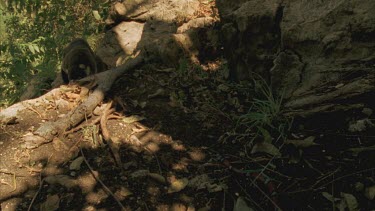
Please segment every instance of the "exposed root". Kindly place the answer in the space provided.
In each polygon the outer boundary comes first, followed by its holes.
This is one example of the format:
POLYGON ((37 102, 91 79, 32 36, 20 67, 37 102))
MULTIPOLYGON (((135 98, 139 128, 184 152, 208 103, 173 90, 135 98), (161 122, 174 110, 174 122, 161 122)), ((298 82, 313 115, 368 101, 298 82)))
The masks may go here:
POLYGON ((71 129, 71 130, 64 132, 64 134, 62 135, 67 135, 78 131, 86 127, 90 126, 95 125, 100 122, 101 118, 101 116, 99 116, 89 123, 84 123, 76 127, 71 129))
POLYGON ((36 198, 40 192, 43 186, 44 180, 43 178, 42 180, 42 174, 40 174, 39 177, 40 182, 39 183, 39 187, 37 191, 33 197, 33 198, 28 208, 28 211, 29 211, 31 210, 34 203, 36 199, 36 198))
POLYGON ((26 103, 23 103, 24 106, 28 109, 36 113, 40 118, 40 119, 44 120, 47 118, 43 117, 43 115, 31 106, 26 103))
POLYGON ((92 81, 96 79, 98 85, 89 97, 80 105, 75 109, 69 112, 65 117, 61 118, 54 122, 47 122, 41 125, 36 131, 31 134, 27 134, 24 138, 26 148, 32 149, 38 147, 43 144, 51 142, 56 135, 63 134, 67 130, 79 124, 87 115, 91 114, 97 105, 103 101, 106 92, 109 91, 114 81, 126 71, 132 69, 141 64, 144 60, 143 55, 138 55, 131 59, 123 65, 116 68, 87 77, 79 81, 92 81))
POLYGON ((101 129, 104 140, 107 142, 110 149, 115 159, 116 164, 120 167, 122 166, 121 163, 122 165, 121 159, 119 153, 119 148, 116 143, 113 142, 111 138, 110 134, 107 127, 107 122, 109 115, 113 113, 114 111, 113 107, 111 110, 112 102, 110 102, 106 107, 103 112, 103 114, 100 121, 101 129))

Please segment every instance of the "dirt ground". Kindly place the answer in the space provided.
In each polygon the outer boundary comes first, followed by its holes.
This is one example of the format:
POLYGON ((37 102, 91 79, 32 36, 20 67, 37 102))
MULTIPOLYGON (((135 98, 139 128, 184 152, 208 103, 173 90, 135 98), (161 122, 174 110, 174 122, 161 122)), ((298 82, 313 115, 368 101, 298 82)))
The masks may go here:
MULTIPOLYGON (((30 105, 23 115, 24 120, 16 124, 2 125, 0 133, 1 147, 0 177, 1 181, 2 210, 121 210, 177 210, 231 210, 238 206, 248 210, 275 210, 318 210, 354 206, 363 210, 375 209, 373 198, 374 171, 373 132, 349 133, 346 123, 365 115, 359 112, 324 115, 308 119, 295 119, 284 143, 276 143, 282 156, 271 156, 266 153, 252 153, 249 140, 222 135, 233 131, 233 120, 224 115, 231 110, 241 114, 242 108, 223 100, 229 96, 241 98, 248 90, 235 92, 227 83, 228 89, 212 91, 212 87, 223 84, 223 70, 209 73, 183 62, 179 68, 167 68, 157 64, 151 64, 126 74, 117 81, 105 102, 113 101, 114 112, 109 117, 106 126, 111 138, 111 143, 103 141, 102 129, 95 113, 74 129, 46 144, 32 150, 23 147, 22 136, 37 127, 42 122, 64 116, 64 109, 57 110, 52 101, 43 105, 30 105)), ((70 86, 63 95, 67 103, 66 112, 80 102, 81 87, 70 86)), ((246 102, 238 103, 246 108, 246 102)))
MULTIPOLYGON (((125 74, 116 81, 102 104, 79 125, 61 134, 57 134, 53 141, 33 149, 26 148, 23 137, 34 131, 43 123, 61 118, 84 101, 88 90, 76 85, 67 85, 60 88, 55 96, 36 104, 22 103, 26 108, 17 121, 0 125, 0 210, 190 210, 336 210, 375 210, 375 151, 374 114, 375 105, 371 100, 373 95, 366 96, 364 109, 327 113, 301 118, 290 118, 283 116, 281 112, 265 127, 251 127, 246 124, 251 109, 258 108, 259 113, 266 112, 253 103, 260 98, 257 84, 252 81, 236 83, 229 80, 229 71, 219 47, 202 46, 199 56, 178 59, 178 65, 167 65, 153 61, 125 74)), ((211 13, 201 8, 200 14, 211 13)), ((139 13, 139 18, 148 13, 139 13)))

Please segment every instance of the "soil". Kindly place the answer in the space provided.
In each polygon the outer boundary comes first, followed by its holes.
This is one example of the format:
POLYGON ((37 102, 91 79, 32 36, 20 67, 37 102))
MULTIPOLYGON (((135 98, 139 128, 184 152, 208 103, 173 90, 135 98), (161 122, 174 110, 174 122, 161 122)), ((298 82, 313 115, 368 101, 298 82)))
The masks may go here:
MULTIPOLYGON (((23 148, 22 135, 36 128, 42 121, 55 119, 64 115, 64 110, 58 110, 52 105, 31 106, 22 115, 24 120, 12 125, 2 125, 0 133, 1 147, 1 166, 0 171, 2 195, 9 194, 2 203, 2 210, 11 210, 11 206, 23 211, 28 208, 32 210, 120 210, 119 205, 107 189, 111 191, 127 210, 232 210, 240 196, 245 198, 249 207, 258 210, 270 210, 278 207, 283 210, 330 209, 334 206, 325 196, 345 193, 354 196, 362 210, 370 210, 375 208, 374 200, 369 200, 365 192, 367 188, 374 184, 374 153, 370 147, 375 135, 371 132, 349 133, 346 125, 332 125, 332 118, 337 123, 347 124, 348 118, 357 119, 365 115, 361 113, 344 113, 305 119, 295 119, 293 128, 287 133, 288 139, 303 140, 310 136, 315 137, 314 144, 306 147, 290 144, 278 145, 283 156, 277 157, 262 153, 250 154, 249 140, 223 139, 224 134, 232 131, 234 123, 223 114, 230 110, 242 113, 233 106, 223 102, 223 95, 230 94, 222 91, 211 91, 222 83, 222 75, 217 72, 204 72, 195 65, 188 65, 188 73, 182 71, 183 65, 178 69, 164 67, 160 64, 150 64, 125 75, 117 81, 106 100, 113 101, 116 109, 114 116, 106 123, 113 144, 104 141, 98 123, 89 123, 98 117, 94 114, 81 124, 81 129, 56 138, 52 142, 31 150, 23 148)), ((72 98, 74 93, 79 94, 80 90, 78 87, 64 97, 72 106, 78 103, 78 98, 72 98)), ((343 200, 336 196, 335 204, 343 200)), ((244 93, 239 92, 232 95, 240 96, 244 93)))
MULTIPOLYGON (((270 124, 257 127, 249 127, 243 121, 250 109, 254 109, 254 99, 260 99, 257 84, 252 81, 238 83, 230 82, 227 64, 220 51, 220 46, 203 45, 193 61, 189 55, 178 60, 178 65, 171 65, 153 60, 139 68, 125 74, 117 80, 101 105, 79 125, 61 134, 57 134, 53 141, 32 149, 26 149, 23 138, 25 134, 35 131, 42 123, 59 119, 85 100, 85 88, 72 84, 61 87, 56 96, 37 104, 23 104, 27 108, 17 115, 23 119, 0 125, 0 197, 1 210, 197 210, 362 210, 375 210, 375 155, 373 122, 375 105, 370 103, 364 105, 365 109, 321 114, 302 118, 288 118, 279 113, 270 124), (108 110, 108 104, 115 110, 108 110), (102 118, 104 114, 108 114, 107 118, 102 118)), ((205 9, 200 13, 209 13, 205 9)))

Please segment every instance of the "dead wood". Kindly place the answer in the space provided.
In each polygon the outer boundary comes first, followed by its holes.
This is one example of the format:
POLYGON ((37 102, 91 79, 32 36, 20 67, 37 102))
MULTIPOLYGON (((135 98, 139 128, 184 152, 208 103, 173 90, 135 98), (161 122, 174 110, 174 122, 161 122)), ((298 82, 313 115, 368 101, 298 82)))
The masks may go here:
MULTIPOLYGON (((93 75, 80 80, 80 82, 91 81, 95 81, 97 85, 95 89, 83 103, 63 117, 53 122, 45 122, 35 131, 31 134, 24 136, 24 140, 26 143, 26 148, 32 149, 49 142, 56 136, 63 133, 80 123, 86 116, 90 115, 97 105, 103 101, 106 92, 109 91, 115 80, 125 72, 136 67, 142 63, 144 59, 142 54, 138 54, 123 65, 110 70, 93 75)), ((52 96, 57 93, 60 89, 55 89, 40 98, 18 103, 6 109, 0 113, 0 119, 2 123, 7 123, 7 121, 12 120, 17 116, 18 112, 28 108, 23 103, 27 103, 43 102, 48 96, 52 96)))

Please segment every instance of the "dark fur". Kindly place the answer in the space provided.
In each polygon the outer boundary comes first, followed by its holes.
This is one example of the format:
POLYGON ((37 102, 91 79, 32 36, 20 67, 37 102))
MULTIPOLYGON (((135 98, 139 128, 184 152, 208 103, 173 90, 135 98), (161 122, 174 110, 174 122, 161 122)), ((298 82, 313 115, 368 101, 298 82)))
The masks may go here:
POLYGON ((68 83, 72 80, 77 80, 98 72, 98 63, 97 58, 87 42, 82 39, 77 39, 70 42, 63 52, 63 58, 61 72, 64 83, 68 83), (85 68, 80 68, 84 66, 85 68))

